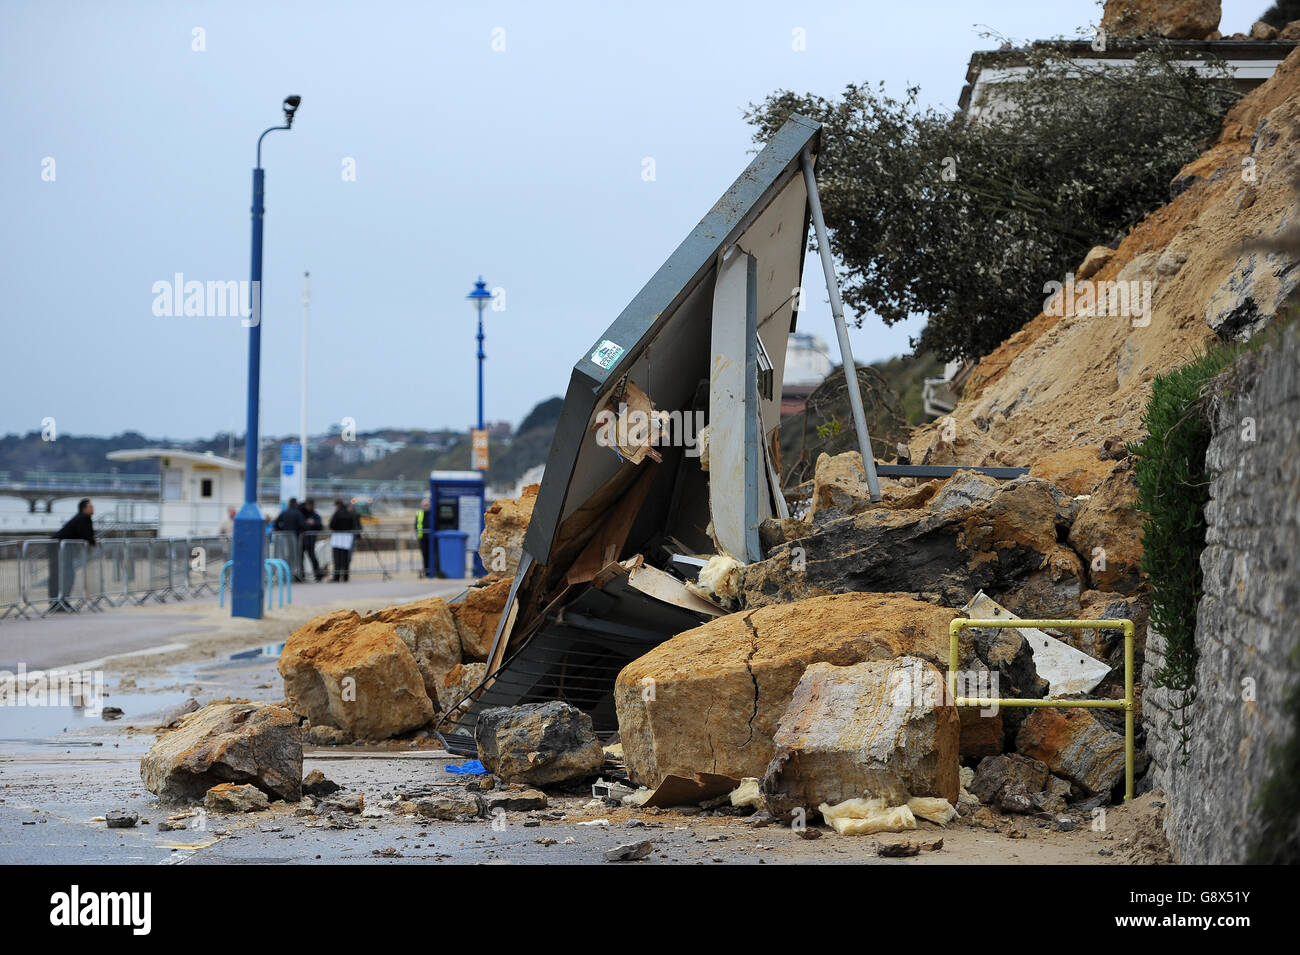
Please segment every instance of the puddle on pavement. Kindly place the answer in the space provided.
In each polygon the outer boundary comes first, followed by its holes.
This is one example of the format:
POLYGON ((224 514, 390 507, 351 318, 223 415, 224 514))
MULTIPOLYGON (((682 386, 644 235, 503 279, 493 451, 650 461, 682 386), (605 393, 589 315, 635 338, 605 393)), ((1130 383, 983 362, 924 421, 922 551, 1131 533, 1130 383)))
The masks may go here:
POLYGON ((189 694, 182 692, 148 693, 123 693, 110 690, 103 702, 103 707, 116 706, 125 712, 118 720, 104 720, 97 710, 78 706, 10 705, 0 707, 0 743, 49 741, 61 744, 91 745, 93 734, 88 731, 99 729, 108 731, 117 726, 137 722, 146 717, 160 716, 165 712, 184 703, 189 694), (77 734, 87 737, 82 740, 63 738, 63 734, 77 734))
POLYGON ((227 659, 231 661, 241 661, 263 659, 278 659, 286 644, 282 642, 270 644, 231 654, 227 659))
POLYGON ((224 670, 275 662, 286 644, 282 641, 237 652, 222 658, 172 667, 167 677, 139 679, 133 687, 117 690, 111 683, 106 688, 103 706, 119 707, 124 714, 116 720, 105 721, 97 710, 68 705, 0 705, 0 743, 46 743, 64 745, 89 746, 98 741, 95 729, 111 733, 115 727, 134 724, 147 729, 145 718, 158 716, 183 703, 193 695, 186 690, 196 684, 224 696, 224 670), (154 687, 169 687, 157 692, 144 692, 154 687))

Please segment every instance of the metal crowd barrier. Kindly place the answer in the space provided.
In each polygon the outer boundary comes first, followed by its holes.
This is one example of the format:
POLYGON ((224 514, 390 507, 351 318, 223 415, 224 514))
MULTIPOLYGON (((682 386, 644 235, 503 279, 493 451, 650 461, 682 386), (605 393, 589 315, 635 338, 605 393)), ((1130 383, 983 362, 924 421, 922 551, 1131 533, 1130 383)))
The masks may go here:
POLYGON ((1121 709, 1125 712, 1125 802, 1132 800, 1134 795, 1134 728, 1135 706, 1133 665, 1134 659, 1135 627, 1131 620, 1119 619, 1083 620, 1061 619, 976 619, 956 618, 950 622, 950 655, 946 686, 948 694, 956 706, 986 708, 1002 706, 1034 708, 1098 708, 1121 709), (1124 677, 1125 695, 1123 699, 1062 699, 972 698, 957 695, 957 674, 959 666, 959 639, 962 629, 1122 629, 1124 642, 1124 677))
MULTIPOLYGON (((230 535, 168 538, 100 538, 92 548, 84 541, 46 538, 0 541, 0 621, 10 616, 28 618, 66 612, 96 612, 129 604, 164 603, 218 593, 222 566, 233 557, 230 535)), ((348 576, 380 576, 386 580, 401 574, 419 574, 424 564, 414 534, 397 531, 364 531, 354 537, 348 576)), ((305 557, 306 548, 314 549, 323 579, 333 575, 333 557, 329 530, 298 535, 277 531, 269 535, 267 558, 285 560, 295 578, 301 578, 304 567, 312 574, 310 559, 305 557)))

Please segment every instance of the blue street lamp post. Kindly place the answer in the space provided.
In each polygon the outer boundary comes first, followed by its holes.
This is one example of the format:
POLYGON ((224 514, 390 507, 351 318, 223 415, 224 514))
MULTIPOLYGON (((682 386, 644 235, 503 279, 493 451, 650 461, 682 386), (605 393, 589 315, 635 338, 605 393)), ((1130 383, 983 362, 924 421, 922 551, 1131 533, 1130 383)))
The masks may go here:
POLYGON ((491 300, 492 295, 486 288, 485 282, 480 275, 474 288, 466 297, 477 308, 478 322, 477 340, 478 344, 477 361, 478 359, 477 427, 480 431, 484 429, 483 393, 483 364, 485 357, 483 345, 484 340, 483 323, 483 312, 485 305, 491 300))
POLYGON ((301 98, 294 94, 283 101, 285 124, 266 129, 257 140, 257 160, 253 175, 252 203, 251 290, 252 313, 249 320, 249 346, 245 464, 245 502, 234 520, 232 591, 232 616, 261 619, 264 598, 264 564, 266 540, 262 516, 257 501, 258 478, 261 300, 264 174, 260 157, 262 141, 269 132, 290 128, 301 98))

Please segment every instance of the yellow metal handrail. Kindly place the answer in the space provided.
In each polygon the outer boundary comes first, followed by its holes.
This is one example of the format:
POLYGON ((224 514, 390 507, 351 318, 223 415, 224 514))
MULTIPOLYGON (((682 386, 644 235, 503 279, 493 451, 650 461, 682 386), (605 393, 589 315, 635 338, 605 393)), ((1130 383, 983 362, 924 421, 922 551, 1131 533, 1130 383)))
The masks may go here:
POLYGON ((1133 681, 1134 623, 1124 619, 1080 620, 974 619, 957 618, 950 623, 950 650, 947 683, 948 694, 956 706, 970 706, 984 708, 1001 706, 1038 707, 1112 708, 1125 710, 1125 802, 1133 799, 1134 773, 1134 714, 1135 710, 1133 681), (1124 666, 1125 694, 1123 700, 1073 700, 958 697, 956 693, 956 676, 959 666, 958 655, 959 635, 962 630, 983 628, 1032 629, 1122 629, 1124 636, 1124 666))

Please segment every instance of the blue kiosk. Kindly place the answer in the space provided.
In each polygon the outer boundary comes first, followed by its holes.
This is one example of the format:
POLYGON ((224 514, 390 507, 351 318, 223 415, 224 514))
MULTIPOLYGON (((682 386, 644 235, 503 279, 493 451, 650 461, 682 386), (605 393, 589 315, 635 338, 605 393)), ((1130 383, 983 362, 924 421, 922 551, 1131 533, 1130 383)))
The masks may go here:
POLYGON ((480 538, 484 527, 485 489, 483 473, 476 471, 451 471, 433 470, 430 477, 430 509, 433 527, 427 543, 431 550, 429 567, 434 576, 446 578, 463 578, 469 575, 466 568, 472 567, 472 575, 476 577, 486 576, 486 571, 478 551, 480 538))

